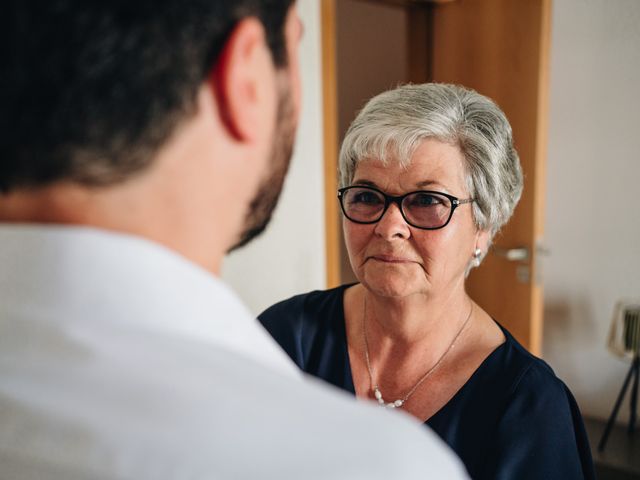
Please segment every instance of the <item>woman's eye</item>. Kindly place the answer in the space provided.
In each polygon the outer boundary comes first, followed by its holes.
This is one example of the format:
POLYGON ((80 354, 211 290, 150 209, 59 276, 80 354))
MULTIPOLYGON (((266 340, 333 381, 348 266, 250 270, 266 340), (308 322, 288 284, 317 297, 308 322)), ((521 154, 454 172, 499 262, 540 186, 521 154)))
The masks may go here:
POLYGON ((443 203, 442 199, 434 195, 428 194, 416 194, 411 201, 411 205, 416 206, 430 206, 439 205, 443 203))
POLYGON ((371 205, 376 205, 381 203, 381 198, 374 193, 370 192, 359 192, 354 194, 352 198, 352 203, 357 203, 371 205))

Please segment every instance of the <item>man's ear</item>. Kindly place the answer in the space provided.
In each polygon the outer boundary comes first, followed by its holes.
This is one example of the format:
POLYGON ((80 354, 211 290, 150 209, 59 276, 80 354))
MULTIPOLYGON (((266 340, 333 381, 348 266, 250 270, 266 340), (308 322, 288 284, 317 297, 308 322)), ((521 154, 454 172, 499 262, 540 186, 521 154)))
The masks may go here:
POLYGON ((209 76, 209 84, 216 98, 222 122, 236 140, 243 141, 253 141, 259 134, 265 113, 269 111, 267 105, 269 93, 275 92, 274 68, 266 40, 263 25, 256 19, 251 17, 242 20, 235 26, 218 58, 216 63, 209 76))

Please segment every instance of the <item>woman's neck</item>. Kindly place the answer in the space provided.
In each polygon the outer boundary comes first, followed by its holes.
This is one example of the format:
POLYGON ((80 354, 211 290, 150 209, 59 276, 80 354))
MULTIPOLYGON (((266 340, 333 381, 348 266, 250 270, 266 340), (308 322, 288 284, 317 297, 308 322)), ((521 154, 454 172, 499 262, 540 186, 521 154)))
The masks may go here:
POLYGON ((390 368, 404 366, 405 362, 413 362, 417 360, 424 365, 435 363, 447 350, 471 313, 472 301, 463 289, 450 291, 440 296, 416 295, 399 298, 391 298, 378 296, 362 287, 360 298, 362 304, 359 309, 361 313, 361 334, 366 335, 371 357, 376 359, 375 363, 386 365, 390 368))
POLYGON ((362 287, 361 299, 362 305, 361 309, 369 329, 374 330, 377 335, 404 346, 410 346, 415 343, 421 343, 428 338, 445 334, 449 331, 456 331, 469 310, 471 301, 464 289, 452 290, 437 296, 432 295, 416 294, 404 297, 384 297, 376 295, 362 287))

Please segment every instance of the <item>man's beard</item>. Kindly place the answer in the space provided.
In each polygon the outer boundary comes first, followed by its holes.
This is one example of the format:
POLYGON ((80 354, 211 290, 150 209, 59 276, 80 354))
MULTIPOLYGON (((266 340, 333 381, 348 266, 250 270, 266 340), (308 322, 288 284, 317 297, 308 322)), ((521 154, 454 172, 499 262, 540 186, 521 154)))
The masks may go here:
POLYGON ((278 103, 276 125, 272 143, 269 166, 266 177, 261 181, 256 194, 250 203, 242 231, 238 242, 228 251, 232 251, 245 245, 264 231, 269 223, 280 196, 292 154, 296 128, 296 124, 293 101, 288 82, 283 77, 278 84, 278 103))

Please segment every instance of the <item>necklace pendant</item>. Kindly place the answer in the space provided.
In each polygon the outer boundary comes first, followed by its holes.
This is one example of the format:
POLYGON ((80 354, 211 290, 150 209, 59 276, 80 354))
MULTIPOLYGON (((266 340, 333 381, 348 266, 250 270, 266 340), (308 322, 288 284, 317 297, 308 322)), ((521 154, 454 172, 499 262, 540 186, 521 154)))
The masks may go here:
POLYGON ((376 399, 379 403, 383 403, 382 395, 378 387, 376 385, 374 388, 374 395, 376 399))
POLYGON ((400 399, 387 403, 384 399, 378 387, 374 385, 373 393, 374 391, 374 396, 378 402, 379 405, 385 408, 391 409, 398 408, 402 407, 404 403, 404 400, 400 399))

